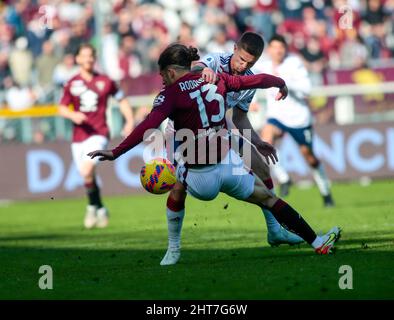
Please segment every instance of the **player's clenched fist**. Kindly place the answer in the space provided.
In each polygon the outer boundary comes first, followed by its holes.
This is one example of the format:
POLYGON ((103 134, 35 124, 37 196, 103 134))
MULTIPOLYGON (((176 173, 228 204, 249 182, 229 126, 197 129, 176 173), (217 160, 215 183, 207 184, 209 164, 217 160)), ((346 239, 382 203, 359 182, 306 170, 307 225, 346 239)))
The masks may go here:
POLYGON ((287 97, 288 93, 288 89, 286 85, 284 85, 284 86, 280 88, 278 93, 275 99, 278 101, 280 100, 284 100, 287 97))
POLYGON ((74 112, 71 119, 75 124, 80 125, 87 120, 87 117, 84 113, 77 111, 75 112, 74 112))
POLYGON ((215 72, 211 69, 207 67, 205 67, 202 72, 202 78, 207 82, 212 84, 216 83, 217 77, 215 72))

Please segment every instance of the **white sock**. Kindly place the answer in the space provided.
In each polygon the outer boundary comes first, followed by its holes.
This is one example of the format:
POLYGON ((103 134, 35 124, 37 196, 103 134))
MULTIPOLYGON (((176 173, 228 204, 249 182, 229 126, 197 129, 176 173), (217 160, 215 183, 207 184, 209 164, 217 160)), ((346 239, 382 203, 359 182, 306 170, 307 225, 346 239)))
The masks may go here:
POLYGON ((312 243, 311 245, 316 249, 322 246, 323 242, 323 237, 319 236, 316 236, 316 238, 312 243))
POLYGON ((176 212, 171 210, 167 207, 167 211, 168 237, 168 248, 171 249, 179 250, 181 247, 181 233, 183 221, 185 213, 184 209, 181 210, 176 212))
POLYGON ((274 175, 280 184, 282 184, 286 183, 290 181, 290 178, 287 172, 280 164, 280 162, 275 163, 277 164, 270 164, 270 167, 271 171, 274 175))
MULTIPOLYGON (((278 233, 281 228, 281 226, 274 216, 267 208, 262 209, 266 221, 267 229, 270 232, 276 233, 277 231, 278 233)), ((271 189, 269 190, 275 194, 274 189, 271 189)))
POLYGON ((328 179, 324 169, 324 167, 322 163, 321 162, 317 168, 312 168, 312 171, 314 179, 322 196, 326 196, 330 194, 330 189, 328 179))

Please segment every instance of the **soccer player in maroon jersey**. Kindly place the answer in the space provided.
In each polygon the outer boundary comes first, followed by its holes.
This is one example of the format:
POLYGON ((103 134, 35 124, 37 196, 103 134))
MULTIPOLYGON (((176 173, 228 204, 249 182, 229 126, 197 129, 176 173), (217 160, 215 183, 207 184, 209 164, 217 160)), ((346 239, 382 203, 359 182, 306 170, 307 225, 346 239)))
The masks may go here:
POLYGON ((87 192, 88 204, 84 221, 85 227, 89 229, 96 226, 102 228, 107 226, 109 217, 108 210, 103 205, 100 194, 100 189, 97 183, 95 173, 95 167, 98 162, 86 156, 89 151, 98 148, 106 148, 109 137, 109 129, 106 120, 106 111, 109 97, 114 96, 119 102, 120 109, 125 119, 125 123, 122 134, 126 136, 130 133, 133 128, 133 113, 127 99, 112 80, 105 75, 95 72, 94 68, 96 60, 96 52, 93 46, 89 44, 82 44, 79 48, 76 54, 76 61, 80 68, 80 72, 65 84, 63 95, 60 101, 59 114, 64 117, 71 120, 74 124, 72 142, 71 146, 73 158, 79 172, 83 178, 85 187, 87 192), (73 104, 74 111, 68 107, 73 104))
MULTIPOLYGON (((233 75, 252 75, 258 73, 254 66, 263 52, 265 44, 263 39, 258 33, 248 31, 244 33, 236 43, 233 52, 208 53, 199 61, 193 63, 192 71, 201 70, 203 79, 210 83, 216 83, 216 78, 217 74, 226 73, 233 75)), ((247 116, 250 104, 255 94, 256 89, 250 89, 237 92, 229 92, 226 96, 226 103, 227 109, 232 109, 232 119, 227 118, 227 125, 231 128, 237 127, 240 133, 241 143, 249 144, 248 140, 256 148, 251 148, 251 168, 254 172, 265 184, 274 193, 274 187, 270 172, 269 164, 261 156, 259 151, 260 143, 264 149, 264 142, 253 128, 247 116), (245 139, 243 132, 251 133, 250 139, 245 139)), ((282 227, 268 208, 263 208, 262 211, 266 222, 268 243, 272 246, 278 246, 282 244, 286 244, 293 245, 303 243, 303 239, 282 227)), ((175 198, 174 207, 181 208, 185 207, 186 190, 183 195, 175 198)), ((166 130, 171 134, 171 121, 169 121, 166 130)), ((274 87, 272 90, 276 92, 274 87)))
MULTIPOLYGON (((101 161, 106 160, 114 160, 143 141, 144 134, 147 130, 156 128, 168 117, 174 121, 174 129, 178 131, 186 128, 194 133, 194 143, 198 143, 200 139, 206 139, 210 132, 227 128, 225 117, 226 106, 225 97, 227 92, 256 88, 266 88, 275 87, 279 88, 277 100, 284 99, 287 95, 287 88, 284 81, 280 78, 266 74, 243 76, 231 76, 224 73, 219 75, 216 84, 209 84, 202 78, 200 73, 194 73, 190 72, 191 63, 199 58, 196 48, 188 48, 180 44, 173 44, 166 48, 161 55, 158 62, 165 87, 155 99, 154 108, 144 121, 140 123, 130 135, 113 150, 95 150, 87 154, 92 158, 97 158, 101 161)), ((267 207, 283 227, 297 234, 313 247, 318 254, 329 254, 335 242, 339 239, 340 231, 339 227, 334 227, 325 236, 318 236, 300 215, 285 202, 274 195, 266 186, 258 176, 246 170, 238 154, 230 148, 224 154, 219 147, 216 152, 220 161, 215 164, 201 164, 191 163, 177 164, 177 182, 172 190, 183 192, 185 186, 188 193, 201 200, 213 200, 219 192, 223 192, 237 199, 256 204, 261 207, 267 207), (243 173, 239 174, 242 169, 243 173)), ((270 145, 266 143, 264 148, 259 149, 262 155, 274 162, 277 161, 275 149, 270 145)), ((167 211, 176 218, 177 212, 173 210, 173 200, 170 196, 167 202, 167 211)), ((172 260, 177 262, 180 256, 175 256, 172 260)), ((196 156, 201 151, 196 148, 196 156)), ((175 253, 166 251, 170 254, 175 253)))

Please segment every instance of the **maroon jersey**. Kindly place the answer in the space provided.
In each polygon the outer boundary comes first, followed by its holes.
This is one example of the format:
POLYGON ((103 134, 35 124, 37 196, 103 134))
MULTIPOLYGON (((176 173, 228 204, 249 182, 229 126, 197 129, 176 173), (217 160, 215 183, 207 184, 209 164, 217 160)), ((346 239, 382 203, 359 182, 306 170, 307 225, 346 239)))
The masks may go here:
POLYGON ((186 128, 192 130, 195 135, 199 134, 203 130, 222 128, 226 128, 226 122, 225 118, 226 106, 225 97, 227 92, 258 88, 283 87, 285 83, 283 79, 271 75, 265 74, 242 76, 233 76, 223 73, 218 76, 218 82, 215 84, 208 84, 201 78, 201 74, 188 73, 171 85, 165 87, 155 99, 153 109, 146 119, 137 126, 131 134, 112 151, 116 158, 142 142, 145 131, 151 129, 156 128, 168 117, 174 121, 174 126, 175 130, 186 128))
POLYGON ((87 120, 80 125, 74 124, 73 135, 72 142, 81 142, 93 135, 100 135, 109 137, 109 129, 106 120, 106 111, 108 100, 111 95, 115 95, 118 91, 116 84, 109 78, 107 76, 95 73, 92 80, 88 82, 82 78, 79 74, 70 79, 65 85, 63 95, 60 102, 61 105, 69 106, 71 103, 74 107, 74 110, 82 112, 87 116, 87 120))

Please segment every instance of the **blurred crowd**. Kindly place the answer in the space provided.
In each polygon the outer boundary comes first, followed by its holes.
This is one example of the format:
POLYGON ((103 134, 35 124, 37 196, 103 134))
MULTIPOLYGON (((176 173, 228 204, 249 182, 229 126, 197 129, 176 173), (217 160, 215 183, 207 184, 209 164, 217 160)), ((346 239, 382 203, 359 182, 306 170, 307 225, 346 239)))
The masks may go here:
POLYGON ((99 69, 118 81, 124 81, 157 71, 157 59, 163 48, 174 41, 197 46, 201 53, 216 51, 231 51, 235 40, 246 30, 258 31, 267 41, 274 33, 282 33, 289 42, 289 48, 303 58, 315 84, 321 84, 321 76, 326 69, 366 67, 371 60, 394 58, 394 0, 199 0, 74 0, 3 0, 0 4, 0 105, 5 104, 12 109, 22 109, 33 105, 57 101, 61 86, 77 72, 73 56, 76 49, 82 42, 90 42, 99 49, 99 69))

